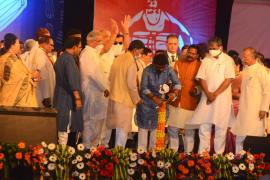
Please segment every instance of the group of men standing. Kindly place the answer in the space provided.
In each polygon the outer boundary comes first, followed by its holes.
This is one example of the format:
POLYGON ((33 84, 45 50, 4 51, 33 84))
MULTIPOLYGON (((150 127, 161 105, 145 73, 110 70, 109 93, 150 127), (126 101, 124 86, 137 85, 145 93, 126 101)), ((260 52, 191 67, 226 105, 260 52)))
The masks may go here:
POLYGON ((169 148, 178 151, 179 145, 179 130, 184 130, 184 146, 185 152, 192 152, 194 147, 194 139, 195 129, 199 129, 199 136, 200 140, 199 153, 210 150, 210 143, 212 126, 215 125, 214 147, 215 153, 220 154, 224 152, 227 131, 229 126, 236 137, 236 152, 242 151, 246 136, 265 136, 265 119, 269 109, 270 97, 270 81, 268 73, 265 67, 256 61, 257 55, 255 48, 244 48, 242 60, 245 65, 242 75, 242 80, 239 112, 236 118, 233 113, 231 84, 235 77, 235 65, 233 59, 224 52, 221 39, 216 37, 209 40, 208 45, 209 52, 204 58, 200 58, 200 49, 195 44, 185 47, 186 53, 178 54, 178 35, 171 35, 167 36, 167 51, 158 51, 152 57, 152 51, 146 47, 142 41, 136 40, 129 43, 128 23, 131 17, 126 17, 121 23, 123 30, 123 35, 119 35, 118 24, 112 20, 112 30, 91 31, 86 38, 87 44, 82 51, 81 37, 74 34, 67 37, 64 43, 64 50, 53 65, 50 54, 53 50, 54 44, 49 32, 41 29, 36 41, 26 53, 23 60, 29 71, 37 73, 37 78, 32 80, 37 82, 37 88, 36 93, 39 107, 55 107, 58 111, 57 116, 58 138, 59 144, 67 144, 69 135, 74 131, 79 138, 81 133, 83 142, 87 149, 100 144, 107 146, 110 138, 112 129, 116 129, 115 146, 121 146, 125 147, 128 135, 132 128, 133 118, 138 127, 138 146, 146 151, 155 149, 156 132, 158 121, 158 111, 163 103, 167 103, 167 127, 169 138, 169 148), (165 97, 160 91, 166 84, 169 88, 165 97), (150 138, 148 146, 148 135, 150 131, 150 138), (136 111, 134 119, 134 109, 136 111))

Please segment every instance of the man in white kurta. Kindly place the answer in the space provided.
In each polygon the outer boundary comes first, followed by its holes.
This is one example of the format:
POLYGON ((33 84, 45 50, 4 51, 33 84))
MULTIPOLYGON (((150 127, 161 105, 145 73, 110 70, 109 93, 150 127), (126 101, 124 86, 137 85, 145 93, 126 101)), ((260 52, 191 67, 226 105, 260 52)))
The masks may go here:
POLYGON ((200 138, 199 153, 203 153, 205 151, 210 151, 210 141, 212 125, 215 125, 215 136, 214 143, 215 153, 220 154, 224 153, 225 145, 225 140, 228 124, 230 119, 233 118, 232 100, 231 89, 231 82, 235 76, 234 63, 232 59, 226 54, 222 52, 222 43, 220 38, 215 37, 209 40, 209 53, 210 55, 204 58, 198 72, 196 77, 199 81, 203 91, 201 99, 190 121, 186 122, 186 125, 199 125, 199 136, 200 138))
POLYGON ((51 53, 54 48, 54 44, 52 38, 47 36, 43 36, 45 37, 40 37, 38 41, 39 45, 39 48, 35 50, 33 59, 32 64, 32 68, 29 68, 34 71, 38 71, 40 72, 41 80, 38 81, 37 90, 37 94, 39 107, 51 107, 52 105, 54 93, 55 83, 55 72, 53 67, 53 63, 48 54, 51 53))
POLYGON ((87 44, 81 54, 80 59, 80 67, 81 77, 82 91, 84 96, 83 115, 84 125, 83 138, 83 142, 87 149, 97 145, 99 140, 103 123, 106 118, 107 108, 107 100, 105 96, 108 96, 108 83, 101 68, 100 62, 101 58, 99 52, 102 47, 102 43, 101 39, 102 39, 100 32, 96 31, 91 31, 87 36, 87 44))
POLYGON ((232 131, 236 136, 236 153, 239 153, 243 148, 243 143, 247 135, 248 136, 266 136, 265 127, 265 122, 266 114, 269 110, 270 90, 270 83, 268 75, 266 70, 264 66, 260 64, 256 61, 256 50, 252 48, 244 48, 242 60, 246 66, 242 73, 242 77, 241 92, 239 110, 235 124, 232 127, 232 131))

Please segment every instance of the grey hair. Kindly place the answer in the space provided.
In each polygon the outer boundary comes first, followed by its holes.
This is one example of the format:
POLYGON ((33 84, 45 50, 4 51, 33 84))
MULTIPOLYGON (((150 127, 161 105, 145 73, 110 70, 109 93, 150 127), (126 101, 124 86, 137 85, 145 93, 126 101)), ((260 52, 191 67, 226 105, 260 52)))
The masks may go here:
POLYGON ((250 51, 254 59, 256 59, 258 57, 257 50, 255 48, 251 47, 247 47, 242 50, 244 51, 250 51))
POLYGON ((37 42, 33 39, 27 39, 24 44, 24 47, 26 51, 30 51, 35 45, 37 42))
POLYGON ((214 37, 210 39, 209 38, 208 45, 215 43, 219 46, 222 46, 222 39, 218 37, 214 37))
POLYGON ((86 38, 87 41, 91 41, 91 42, 96 40, 99 35, 100 37, 101 33, 102 32, 94 30, 90 32, 89 32, 86 38))

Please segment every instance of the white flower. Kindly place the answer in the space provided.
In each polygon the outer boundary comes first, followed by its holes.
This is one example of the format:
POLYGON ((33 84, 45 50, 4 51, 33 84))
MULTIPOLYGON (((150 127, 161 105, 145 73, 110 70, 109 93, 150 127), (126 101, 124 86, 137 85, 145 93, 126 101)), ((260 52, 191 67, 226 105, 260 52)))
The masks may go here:
POLYGON ((54 162, 56 162, 57 158, 58 157, 54 154, 49 157, 49 161, 54 162))
POLYGON ((132 161, 136 161, 137 159, 137 154, 136 153, 132 153, 130 156, 130 160, 132 161))
POLYGON ((46 142, 42 141, 41 144, 44 148, 47 148, 47 146, 46 142))
POLYGON ((73 173, 72 171, 72 174, 73 178, 75 175, 76 177, 79 176, 79 172, 78 171, 74 171, 73 173))
POLYGON ((77 161, 80 162, 83 160, 83 157, 79 155, 77 155, 76 158, 77 161))
POLYGON ((239 164, 239 169, 241 170, 245 170, 246 168, 246 166, 242 163, 239 164))
POLYGON ((147 177, 146 173, 142 173, 141 177, 143 180, 147 179, 147 177))
POLYGON ((152 157, 155 158, 156 158, 156 151, 154 149, 152 152, 152 157))
POLYGON ((128 165, 132 168, 136 167, 137 165, 137 163, 135 162, 131 163, 128 165))
POLYGON ((48 177, 49 175, 50 177, 50 173, 49 172, 45 172, 44 176, 48 177))
POLYGON ((171 167, 171 163, 170 162, 166 162, 165 165, 166 170, 167 169, 171 167))
POLYGON ((83 151, 85 148, 83 144, 79 144, 78 143, 77 148, 79 151, 83 151))
POLYGON ((250 154, 246 157, 250 160, 253 161, 254 160, 254 156, 251 154, 250 154))
POLYGON ((72 159, 72 164, 77 164, 77 160, 75 158, 73 161, 72 159))
POLYGON ((213 154, 213 158, 216 159, 218 158, 218 154, 213 154))
POLYGON ((144 160, 142 159, 138 159, 138 164, 143 165, 144 164, 144 160))
POLYGON ((252 172, 253 171, 255 166, 254 165, 253 163, 249 163, 249 168, 252 172))
POLYGON ((79 175, 79 179, 82 180, 86 179, 86 177, 85 173, 80 173, 79 175))
POLYGON ((85 163, 81 162, 77 164, 77 168, 79 169, 83 169, 84 168, 84 164, 85 163))
POLYGON ((138 147, 137 151, 139 154, 143 154, 145 152, 144 148, 140 147, 138 147))
POLYGON ((91 154, 87 153, 83 156, 87 159, 90 159, 91 158, 91 154))
POLYGON ((59 166, 58 164, 59 169, 63 170, 65 168, 63 166, 59 164, 59 166))
POLYGON ((97 149, 96 147, 91 147, 90 150, 90 152, 94 152, 98 150, 97 149))
POLYGON ((49 163, 48 165, 48 169, 51 171, 55 169, 56 167, 57 166, 53 163, 49 163))
POLYGON ((48 149, 52 151, 56 148, 56 145, 53 143, 51 143, 48 145, 48 149))
POLYGON ((235 166, 235 164, 232 168, 233 173, 235 173, 235 174, 239 172, 239 170, 238 166, 235 166))
POLYGON ((71 147, 68 147, 68 153, 72 155, 75 153, 75 148, 71 147))
POLYGON ((132 175, 136 172, 132 169, 129 169, 127 170, 129 175, 132 175))
POLYGON ((230 153, 226 154, 227 159, 229 160, 233 160, 234 159, 234 155, 231 151, 230 153))
POLYGON ((238 153, 242 156, 244 156, 246 153, 246 151, 244 150, 242 150, 238 153))
POLYGON ((164 178, 165 175, 164 172, 158 172, 157 175, 158 179, 160 179, 164 178))
POLYGON ((158 169, 159 168, 163 168, 164 166, 164 162, 162 161, 158 161, 157 164, 158 169))

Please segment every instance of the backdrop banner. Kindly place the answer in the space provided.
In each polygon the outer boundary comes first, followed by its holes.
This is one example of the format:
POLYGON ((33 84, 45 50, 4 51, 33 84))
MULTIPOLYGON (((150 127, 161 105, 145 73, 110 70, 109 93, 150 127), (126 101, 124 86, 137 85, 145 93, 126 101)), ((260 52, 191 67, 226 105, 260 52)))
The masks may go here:
POLYGON ((120 27, 120 22, 124 17, 124 15, 129 15, 132 17, 130 25, 130 35, 132 39, 141 39, 147 46, 153 50, 162 49, 166 49, 166 36, 172 33, 179 35, 179 44, 180 48, 185 44, 194 44, 206 42, 210 37, 214 35, 215 29, 216 5, 216 0, 206 0, 202 1, 198 0, 172 0, 168 1, 162 0, 140 0, 136 1, 130 0, 96 0, 95 3, 94 29, 108 29, 110 26, 110 18, 115 19, 120 27))

